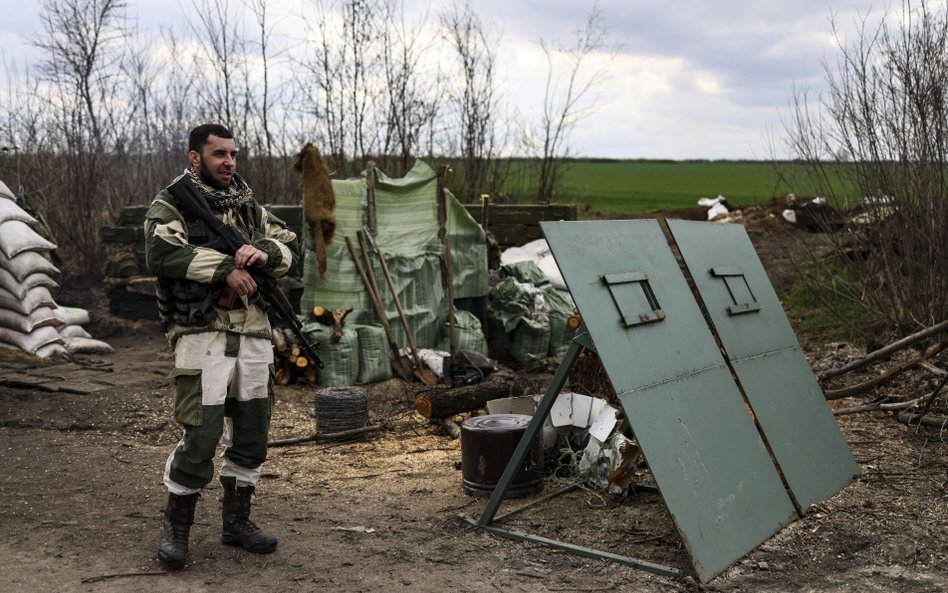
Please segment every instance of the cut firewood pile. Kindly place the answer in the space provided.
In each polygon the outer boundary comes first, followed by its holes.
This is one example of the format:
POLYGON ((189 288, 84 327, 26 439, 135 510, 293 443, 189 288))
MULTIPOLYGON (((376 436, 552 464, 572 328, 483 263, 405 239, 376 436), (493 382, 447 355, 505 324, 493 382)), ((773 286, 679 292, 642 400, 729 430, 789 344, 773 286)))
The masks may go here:
POLYGON ((302 347, 294 333, 289 328, 281 327, 273 327, 271 331, 271 339, 273 344, 275 373, 274 378, 278 385, 288 385, 292 382, 301 381, 311 384, 316 384, 317 378, 316 362, 309 360, 303 351, 302 347))
POLYGON ((845 398, 863 399, 863 403, 834 408, 834 415, 838 416, 866 412, 882 412, 893 415, 899 422, 943 429, 948 427, 948 401, 945 397, 945 385, 948 378, 948 362, 943 354, 948 346, 948 320, 906 336, 860 357, 849 344, 838 344, 835 351, 813 365, 828 401, 841 400, 845 398))

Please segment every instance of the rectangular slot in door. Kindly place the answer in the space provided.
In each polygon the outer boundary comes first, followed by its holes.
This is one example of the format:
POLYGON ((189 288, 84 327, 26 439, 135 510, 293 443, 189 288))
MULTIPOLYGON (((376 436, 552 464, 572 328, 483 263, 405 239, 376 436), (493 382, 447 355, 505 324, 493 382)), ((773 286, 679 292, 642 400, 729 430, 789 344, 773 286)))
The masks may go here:
POLYGON ((627 328, 665 320, 665 314, 658 302, 645 274, 634 272, 615 274, 606 274, 602 276, 602 280, 607 286, 614 302, 620 314, 623 326, 627 328))

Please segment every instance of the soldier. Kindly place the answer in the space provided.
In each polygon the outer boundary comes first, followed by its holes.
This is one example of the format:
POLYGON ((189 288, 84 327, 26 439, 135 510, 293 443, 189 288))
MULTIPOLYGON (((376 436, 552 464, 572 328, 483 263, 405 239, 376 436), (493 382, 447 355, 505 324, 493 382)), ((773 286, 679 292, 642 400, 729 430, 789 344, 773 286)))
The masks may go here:
POLYGON ((177 569, 185 565, 188 552, 188 538, 199 493, 213 479, 215 454, 219 441, 224 447, 219 477, 223 490, 223 543, 239 546, 253 553, 273 553, 278 539, 249 520, 252 498, 265 459, 273 400, 273 358, 267 314, 258 301, 257 286, 248 269, 252 266, 272 277, 280 277, 288 272, 297 253, 296 236, 284 223, 257 204, 249 187, 236 172, 237 147, 232 133, 220 124, 204 124, 193 129, 189 136, 189 168, 172 183, 192 184, 222 221, 236 228, 247 241, 232 257, 214 249, 215 230, 183 209, 166 187, 153 199, 144 222, 146 241, 145 258, 148 269, 157 276, 158 307, 163 329, 175 352, 175 387, 174 418, 183 427, 184 435, 166 461, 163 481, 169 491, 158 546, 158 559, 177 569))

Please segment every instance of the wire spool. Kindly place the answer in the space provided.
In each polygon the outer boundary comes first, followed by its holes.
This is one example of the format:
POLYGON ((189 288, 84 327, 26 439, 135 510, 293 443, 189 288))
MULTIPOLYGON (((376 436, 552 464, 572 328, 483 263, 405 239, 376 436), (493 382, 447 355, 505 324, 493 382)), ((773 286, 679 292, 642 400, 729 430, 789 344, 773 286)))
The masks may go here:
POLYGON ((330 434, 364 427, 369 424, 368 409, 367 403, 368 399, 366 390, 361 387, 350 386, 346 387, 327 387, 318 390, 315 396, 315 409, 317 421, 317 432, 321 434, 330 434))

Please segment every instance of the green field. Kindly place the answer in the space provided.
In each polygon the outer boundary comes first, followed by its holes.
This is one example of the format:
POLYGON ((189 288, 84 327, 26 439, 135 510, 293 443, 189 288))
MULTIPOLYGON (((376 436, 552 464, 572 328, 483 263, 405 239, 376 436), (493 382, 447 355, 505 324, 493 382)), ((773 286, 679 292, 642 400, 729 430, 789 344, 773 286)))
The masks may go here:
POLYGON ((646 212, 663 209, 677 209, 697 206, 697 200, 702 197, 714 198, 721 194, 733 205, 749 205, 764 202, 776 195, 782 195, 791 190, 781 184, 773 164, 761 162, 690 162, 628 161, 598 162, 581 161, 569 163, 563 176, 556 202, 588 204, 593 210, 623 212, 646 212))
POLYGON ((797 186, 793 189, 781 178, 799 172, 792 165, 767 162, 727 161, 586 161, 579 160, 567 162, 554 202, 587 204, 595 211, 632 213, 695 207, 699 198, 723 196, 733 205, 745 206, 765 202, 771 198, 793 192, 802 196, 813 195, 813 191, 797 186))

